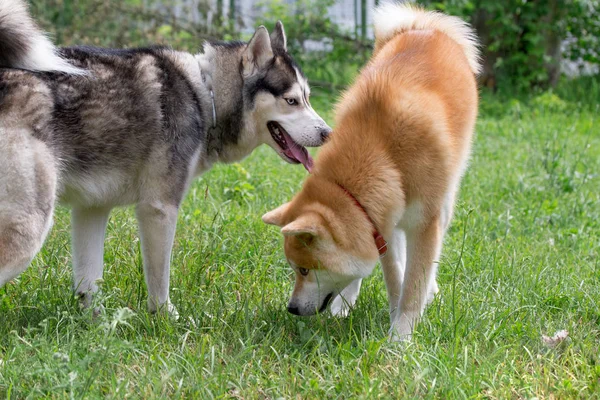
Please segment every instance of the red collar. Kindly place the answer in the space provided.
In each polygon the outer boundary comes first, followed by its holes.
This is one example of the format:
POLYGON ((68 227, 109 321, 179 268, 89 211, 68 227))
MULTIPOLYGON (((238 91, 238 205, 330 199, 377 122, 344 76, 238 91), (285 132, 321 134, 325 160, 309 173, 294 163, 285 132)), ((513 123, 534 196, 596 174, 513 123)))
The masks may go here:
POLYGON ((367 211, 352 193, 348 191, 345 187, 340 184, 336 182, 336 183, 355 203, 362 211, 365 215, 371 224, 373 228, 373 237, 377 248, 379 253, 380 258, 386 254, 387 250, 387 243, 386 241, 378 230, 376 225, 372 218, 369 215, 367 211))

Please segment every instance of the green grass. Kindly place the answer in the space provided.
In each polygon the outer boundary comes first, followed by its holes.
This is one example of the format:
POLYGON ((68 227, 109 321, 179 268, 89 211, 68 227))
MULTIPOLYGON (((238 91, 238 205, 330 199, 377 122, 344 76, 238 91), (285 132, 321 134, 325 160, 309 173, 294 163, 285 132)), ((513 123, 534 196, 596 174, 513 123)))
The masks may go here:
MULTIPOLYGON (((68 210, 58 209, 55 225, 44 248, 25 274, 0 290, 0 397, 95 398, 157 398, 167 396, 193 398, 387 398, 410 397, 465 398, 600 398, 600 137, 598 106, 565 101, 549 96, 503 102, 485 95, 471 165, 464 180, 454 221, 446 239, 439 275, 440 293, 427 311, 410 344, 391 344, 385 339, 389 324, 384 284, 379 270, 365 283, 355 311, 345 320, 325 315, 302 319, 287 313, 285 308, 292 283, 277 230, 263 225, 259 216, 293 196, 307 173, 301 168, 285 164, 269 148, 261 148, 239 165, 218 166, 195 182, 182 207, 173 258, 171 296, 182 317, 177 322, 145 311, 146 299, 136 226, 131 208, 113 212, 107 233, 103 293, 97 301, 105 306, 104 314, 94 319, 89 311, 80 311, 71 291, 68 210), (540 335, 567 328, 570 338, 557 349, 544 347, 540 335)), ((333 95, 320 94, 317 106, 328 117, 333 95)))

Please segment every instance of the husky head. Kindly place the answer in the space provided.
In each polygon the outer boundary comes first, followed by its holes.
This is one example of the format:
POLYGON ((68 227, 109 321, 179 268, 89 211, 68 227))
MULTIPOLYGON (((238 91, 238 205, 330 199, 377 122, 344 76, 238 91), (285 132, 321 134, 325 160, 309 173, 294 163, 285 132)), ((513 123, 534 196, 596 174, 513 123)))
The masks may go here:
POLYGON ((260 26, 244 50, 242 57, 242 71, 244 91, 244 103, 249 105, 255 126, 254 127, 260 142, 268 144, 288 163, 302 163, 309 172, 312 167, 312 160, 305 147, 314 147, 322 145, 332 130, 313 109, 309 101, 310 91, 307 79, 287 51, 285 32, 282 23, 278 22, 270 37, 265 27, 260 26))

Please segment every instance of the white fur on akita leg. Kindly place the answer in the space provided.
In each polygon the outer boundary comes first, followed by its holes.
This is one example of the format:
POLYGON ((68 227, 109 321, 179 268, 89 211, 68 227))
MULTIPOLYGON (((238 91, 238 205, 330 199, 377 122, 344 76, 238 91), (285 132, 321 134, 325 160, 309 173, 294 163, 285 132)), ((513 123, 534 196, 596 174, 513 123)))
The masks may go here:
POLYGON ((111 208, 102 208, 86 209, 74 207, 72 211, 72 231, 73 279, 74 291, 81 296, 80 299, 82 306, 87 308, 91 305, 93 296, 98 290, 98 281, 103 277, 103 265, 104 243, 106 227, 111 208))
POLYGON ((429 287, 428 293, 426 301, 426 305, 427 305, 431 304, 434 300, 438 292, 439 294, 439 289, 435 276, 434 276, 431 283, 429 287))
POLYGON ((395 342, 402 341, 409 341, 412 339, 412 335, 414 328, 421 317, 421 313, 416 313, 413 312, 409 313, 401 313, 395 321, 393 321, 389 332, 389 336, 390 340, 395 342))
POLYGON ((150 312, 165 311, 174 316, 178 316, 176 309, 170 302, 169 295, 169 278, 170 260, 177 222, 178 207, 162 202, 154 202, 152 203, 140 203, 136 208, 140 232, 145 275, 148 292, 148 308, 150 312))
POLYGON ((406 235, 402 230, 396 229, 388 243, 388 252, 381 258, 381 262, 387 291, 390 313, 390 321, 393 322, 397 317, 399 306, 403 280, 406 261, 406 235))
POLYGON ((429 292, 433 287, 432 281, 435 281, 436 265, 434 261, 435 257, 440 254, 442 235, 438 219, 433 219, 411 232, 407 232, 407 262, 398 312, 393 320, 390 335, 391 340, 410 340, 412 333, 424 310, 429 292))
POLYGON ((358 297, 360 291, 362 279, 356 279, 350 283, 347 287, 343 289, 340 293, 332 302, 330 309, 332 315, 339 317, 347 317, 350 311, 353 307, 358 297))

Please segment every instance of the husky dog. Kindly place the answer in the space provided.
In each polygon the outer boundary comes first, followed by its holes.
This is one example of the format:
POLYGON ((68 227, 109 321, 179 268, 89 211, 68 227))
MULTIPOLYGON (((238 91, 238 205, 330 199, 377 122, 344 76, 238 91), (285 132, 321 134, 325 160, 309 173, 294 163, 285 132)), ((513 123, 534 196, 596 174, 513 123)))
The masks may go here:
POLYGON ((370 274, 380 256, 389 299, 392 339, 408 339, 426 304, 438 290, 435 277, 444 234, 450 222, 459 185, 467 164, 477 112, 478 97, 475 76, 480 69, 476 37, 467 24, 457 18, 404 5, 386 4, 377 10, 375 16, 376 45, 373 58, 344 96, 336 111, 336 127, 330 141, 321 151, 312 174, 292 201, 263 216, 264 222, 280 226, 285 239, 285 254, 296 274, 296 283, 287 309, 294 314, 307 315, 324 310, 332 298, 331 312, 344 316, 357 299, 362 279, 370 274))
POLYGON ((258 28, 249 43, 206 43, 202 54, 194 55, 162 47, 119 50, 86 47, 56 48, 32 20, 23 0, 1 0, 0 10, 0 286, 20 274, 40 249, 51 226, 55 204, 59 201, 72 207, 72 231, 74 288, 87 306, 103 273, 103 243, 109 211, 116 206, 135 204, 140 231, 149 309, 155 311, 160 308, 176 313, 169 300, 169 268, 179 206, 193 178, 210 168, 213 163, 239 161, 261 144, 268 144, 288 163, 302 163, 309 171, 313 163, 304 146, 321 146, 331 130, 310 106, 308 81, 287 52, 283 25, 279 22, 270 37, 265 27, 258 28))

